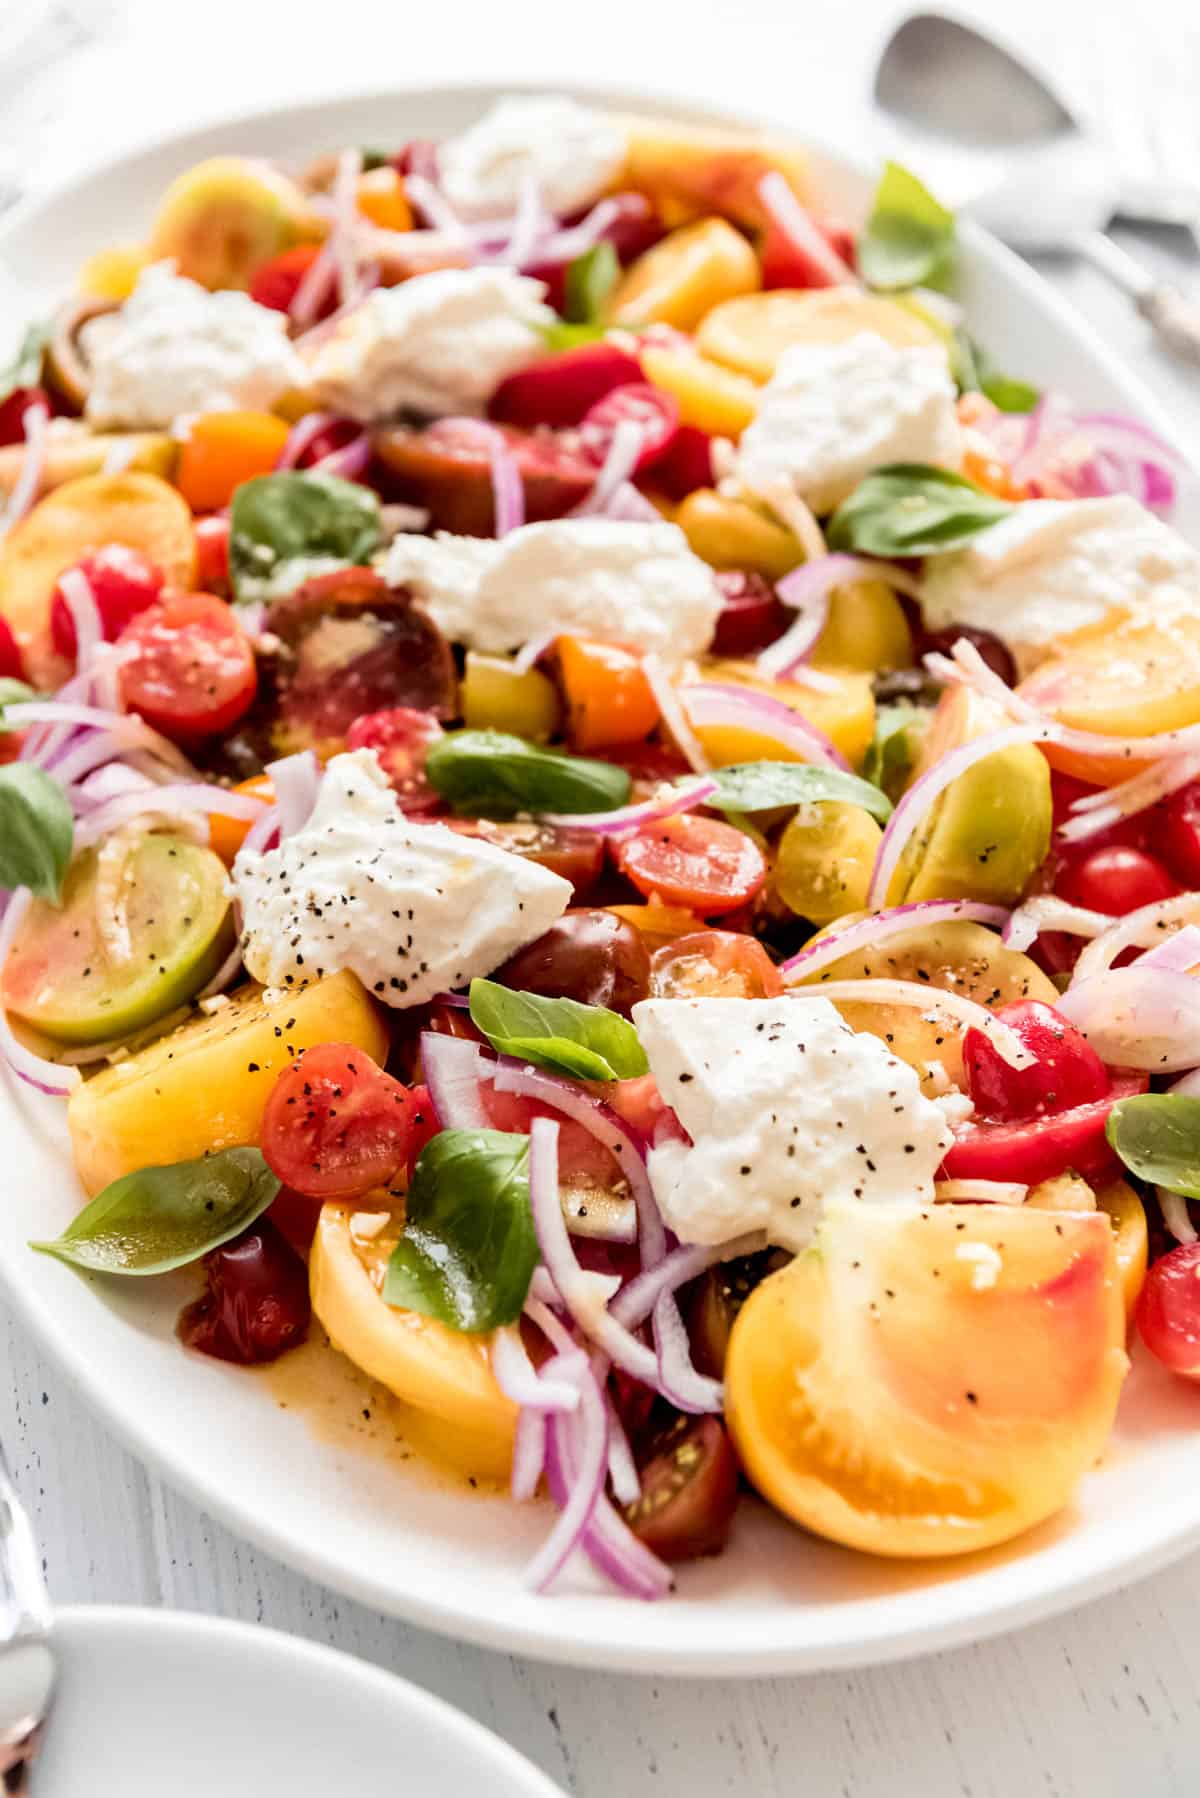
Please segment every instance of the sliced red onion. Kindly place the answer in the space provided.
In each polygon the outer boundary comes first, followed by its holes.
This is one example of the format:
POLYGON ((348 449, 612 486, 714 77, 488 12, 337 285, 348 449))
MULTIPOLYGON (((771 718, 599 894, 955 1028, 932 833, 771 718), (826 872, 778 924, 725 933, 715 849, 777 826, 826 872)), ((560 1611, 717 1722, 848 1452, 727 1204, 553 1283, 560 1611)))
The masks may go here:
POLYGON ((280 824, 278 807, 272 805, 251 825, 238 851, 238 859, 264 853, 275 845, 279 839, 280 824))
MULTIPOLYGON (((293 324, 302 332, 314 324, 321 309, 333 291, 337 272, 331 233, 299 283, 288 310, 288 314, 293 324)), ((293 461, 285 466, 295 466, 293 461)))
POLYGON ((855 273, 836 252, 798 199, 782 173, 775 169, 762 177, 757 192, 770 221, 797 251, 821 270, 832 285, 860 285, 855 273))
POLYGON ((321 778, 321 767, 313 751, 306 750, 267 764, 266 771, 271 779, 279 815, 280 838, 290 837, 304 828, 315 806, 321 778))
POLYGON ((935 1181, 935 1199, 940 1202, 982 1202, 1015 1205, 1022 1204, 1026 1199, 1029 1189, 1028 1185, 1016 1182, 1001 1182, 982 1179, 961 1179, 935 1181))
POLYGON ((737 728, 767 738, 802 761, 849 771, 849 763, 828 737, 782 701, 752 688, 717 682, 703 682, 682 688, 679 695, 690 722, 696 728, 737 728))
POLYGON ((604 506, 603 516, 612 521, 662 523, 662 515, 653 504, 630 480, 619 484, 604 506))
POLYGON ((426 1030, 420 1038, 421 1065, 438 1121, 442 1129, 488 1129, 492 1124, 483 1103, 480 1083, 482 1075, 480 1046, 472 1041, 426 1030))
POLYGON ((76 660, 78 669, 89 669, 97 649, 104 640, 104 631, 94 591, 90 582, 80 567, 66 569, 60 576, 57 584, 72 619, 76 637, 76 660))
POLYGON ((1025 902, 1012 913, 1000 936, 1005 946, 1022 952, 1028 949, 1044 931, 1052 930, 1087 938, 1098 937, 1116 921, 1111 915, 1073 905, 1055 895, 1039 895, 1025 902))
POLYGON ((603 1101, 573 1083, 504 1056, 495 1062, 480 1063, 482 1077, 491 1077, 496 1091, 517 1094, 547 1105, 583 1127, 612 1154, 633 1195, 640 1219, 649 1212, 658 1213, 646 1169, 642 1147, 632 1129, 603 1101))
MULTIPOLYGON (((80 1084, 82 1078, 77 1069, 61 1066, 36 1054, 17 1039, 4 1007, 0 1003, 0 1053, 19 1078, 42 1093, 52 1096, 65 1096, 80 1084)), ((27 887, 18 887, 9 895, 0 926, 0 981, 13 944, 32 902, 33 895, 27 887)))
MULTIPOLYGON (((641 1493, 641 1482, 628 1437, 610 1394, 605 1390, 605 1401, 608 1414, 608 1473, 614 1496, 619 1504, 628 1505, 636 1502, 641 1493)), ((605 1389, 605 1379, 597 1372, 597 1379, 601 1389, 605 1389)))
POLYGON ((658 1359, 658 1388, 666 1398, 680 1410, 690 1415, 721 1414, 724 1404, 724 1391, 720 1382, 700 1373, 693 1364, 689 1338, 674 1293, 663 1290, 656 1301, 653 1312, 653 1327, 658 1359))
POLYGON ((756 490, 757 496, 774 512, 785 527, 800 542, 807 563, 817 561, 825 556, 827 549, 822 531, 814 513, 793 489, 784 482, 772 482, 756 490))
POLYGON ((468 242, 469 234, 462 221, 433 180, 422 174, 411 172, 405 176, 405 188, 407 196, 419 209, 433 228, 458 243, 468 242))
POLYGON ((38 494, 44 470, 48 443, 49 411, 44 404, 37 403, 26 407, 22 420, 25 447, 19 474, 0 516, 0 539, 30 510, 38 494))
POLYGON ((362 173, 363 156, 359 148, 351 146, 340 151, 332 192, 333 216, 330 243, 336 271, 339 301, 346 304, 356 292, 358 279, 357 228, 359 216, 357 202, 358 183, 362 173))
POLYGON ((513 658, 513 670, 520 674, 528 673, 553 647, 560 633, 554 629, 539 634, 528 641, 513 658))
POLYGON ((1010 918, 1006 908, 972 900, 918 901, 884 910, 806 946, 779 966, 779 973, 787 980, 805 979, 818 970, 866 948, 873 948, 897 934, 921 924, 933 924, 960 919, 981 922, 999 929, 1010 918))
POLYGON ((535 1591, 544 1591, 583 1544, 598 1502, 602 1501, 608 1466, 608 1414, 603 1395, 589 1371, 579 1385, 581 1404, 578 1420, 560 1413, 551 1414, 546 1443, 547 1470, 555 1496, 562 1492, 561 1511, 552 1530, 524 1572, 525 1583, 535 1591))
POLYGON ((365 431, 340 448, 334 450, 323 456, 312 466, 314 471, 335 476, 348 481, 360 481, 369 466, 373 452, 369 434, 365 431))
POLYGON ((1166 972, 1187 973, 1200 962, 1200 927, 1186 923, 1174 933, 1163 938, 1136 958, 1131 965, 1141 968, 1155 968, 1166 972))
POLYGON ((1200 776, 1200 754, 1166 759, 1155 763, 1119 785, 1085 795, 1070 806, 1071 815, 1056 833, 1058 840, 1065 842, 1082 841, 1107 829, 1114 823, 1142 812, 1200 776))
POLYGON ((544 1470, 547 1432, 546 1414, 528 1408, 519 1413, 515 1431, 510 1486, 511 1497, 518 1503, 533 1499, 544 1470))
MULTIPOLYGON (((545 1412, 575 1410, 581 1401, 577 1379, 567 1378, 562 1356, 558 1358, 560 1377, 552 1377, 544 1369, 541 1374, 534 1368, 517 1329, 508 1327, 495 1330, 491 1338, 490 1357, 492 1370, 503 1393, 521 1408, 545 1412)), ((586 1357, 579 1351, 576 1356, 576 1376, 586 1366, 586 1357)))
POLYGON ((292 428, 275 463, 276 472, 282 472, 294 469, 317 438, 330 427, 347 422, 339 415, 331 412, 313 411, 301 418, 292 428))
POLYGON ((508 238, 497 259, 509 266, 519 269, 532 260, 555 221, 543 204, 539 183, 530 172, 522 181, 517 205, 508 238))
POLYGON ((633 201, 637 201, 647 217, 650 211, 649 203, 642 194, 625 193, 600 199, 583 219, 551 236, 540 246, 538 258, 540 262, 567 263, 594 247, 604 236, 611 225, 622 215, 631 217, 633 201))
POLYGON ((1083 950, 1076 964, 1072 982, 1090 979, 1108 970, 1123 950, 1131 946, 1150 947, 1170 932, 1192 922, 1200 912, 1200 894, 1185 893, 1141 907, 1114 922, 1083 950))
POLYGON ((1200 1061, 1200 981, 1180 978, 1177 974, 1136 965, 1107 971, 1073 983, 1057 1002, 1057 1009, 1081 1030, 1101 1058, 1111 1065, 1162 1074, 1193 1069, 1200 1061))
POLYGON ((264 801, 256 797, 201 783, 154 786, 115 797, 94 813, 76 830, 75 845, 77 849, 89 846, 120 825, 138 816, 151 813, 169 818, 179 814, 216 815, 254 823, 268 809, 264 801))
POLYGON ((757 668, 772 679, 792 675, 809 657, 828 621, 831 595, 836 588, 855 581, 879 581, 918 600, 921 586, 911 574, 889 563, 843 554, 828 554, 797 567, 776 584, 777 597, 797 611, 797 618, 786 632, 757 656, 757 668))
POLYGON ((975 1028, 987 1035, 1002 1058, 1013 1068, 1019 1070, 1035 1065, 1036 1059, 1014 1031, 985 1007, 955 992, 904 980, 885 978, 830 980, 810 989, 791 989, 790 996, 800 1001, 811 998, 850 1002, 905 1005, 917 1008, 929 1015, 940 1014, 953 1020, 964 1029, 975 1028))
POLYGON ((664 725, 693 772, 702 774, 709 772, 711 765, 702 745, 692 729, 677 690, 666 669, 657 656, 650 654, 642 658, 643 669, 664 725))
POLYGON ((520 528, 525 522, 525 499, 524 486, 518 462, 502 432, 496 431, 490 450, 490 463, 494 502, 494 526, 496 538, 501 538, 520 528))
POLYGON ((965 772, 992 754, 1015 745, 1045 741, 1049 733, 1044 723, 1028 721, 1009 725, 975 738, 944 755, 904 793, 886 827, 878 849, 867 897, 868 908, 879 908, 886 905, 893 878, 909 840, 946 789, 965 772))
POLYGON ((762 1232, 755 1232, 718 1245, 688 1245, 676 1248, 626 1283, 610 1305, 611 1315, 628 1330, 636 1330, 651 1316, 658 1299, 663 1292, 674 1293, 715 1265, 759 1250, 767 1245, 762 1232))
POLYGON ((589 829, 602 836, 620 835, 649 824, 657 823, 671 816, 691 811, 708 800, 718 789, 718 783, 710 777, 702 777, 686 785, 668 787, 660 791, 654 798, 606 812, 569 814, 545 813, 538 815, 546 822, 556 826, 589 829))
POLYGON ((633 418, 619 420, 615 428, 604 460, 590 493, 572 509, 570 516, 604 515, 617 492, 632 478, 641 456, 645 437, 643 425, 633 418))
POLYGON ((1178 1244, 1190 1244, 1196 1242, 1200 1237, 1191 1221, 1186 1196, 1157 1185, 1155 1189, 1164 1223, 1178 1244))
POLYGON ((562 1302, 547 1271, 541 1267, 535 1269, 523 1312, 541 1331, 557 1356, 566 1356, 578 1350, 579 1345, 555 1314, 554 1305, 562 1306, 562 1302), (545 1288, 550 1296, 540 1296, 539 1290, 545 1288))

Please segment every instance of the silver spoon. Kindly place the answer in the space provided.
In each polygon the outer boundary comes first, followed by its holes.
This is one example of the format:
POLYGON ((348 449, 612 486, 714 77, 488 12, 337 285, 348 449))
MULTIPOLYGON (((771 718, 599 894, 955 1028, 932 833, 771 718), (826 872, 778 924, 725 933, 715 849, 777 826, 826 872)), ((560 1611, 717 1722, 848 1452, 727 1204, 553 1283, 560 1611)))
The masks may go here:
POLYGON ((39 1750, 44 1722, 52 1699, 56 1673, 56 1660, 51 1641, 52 1617, 31 1525, 16 1493, 0 1449, 0 1791, 6 1794, 27 1793, 29 1770, 39 1750))
POLYGON ((1174 353, 1200 366, 1200 306, 1176 286, 1156 280, 1104 231, 1117 205, 1118 181, 1108 152, 1083 127, 1051 84, 999 44, 972 27, 932 12, 921 12, 904 21, 887 41, 875 74, 874 97, 891 134, 903 136, 908 154, 950 203, 964 207, 1013 247, 1022 251, 1063 251, 1084 257, 1125 292, 1162 341, 1174 353))

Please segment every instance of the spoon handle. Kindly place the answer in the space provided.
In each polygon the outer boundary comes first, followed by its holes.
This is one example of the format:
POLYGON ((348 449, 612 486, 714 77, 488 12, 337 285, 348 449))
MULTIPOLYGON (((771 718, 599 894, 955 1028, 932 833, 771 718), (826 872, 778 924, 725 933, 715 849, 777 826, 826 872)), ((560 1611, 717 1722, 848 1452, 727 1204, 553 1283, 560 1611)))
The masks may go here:
POLYGON ((1081 235, 1076 241, 1076 247, 1089 262, 1124 291, 1167 349, 1182 360, 1200 367, 1200 303, 1174 284, 1156 281, 1141 264, 1105 233, 1094 231, 1081 235))

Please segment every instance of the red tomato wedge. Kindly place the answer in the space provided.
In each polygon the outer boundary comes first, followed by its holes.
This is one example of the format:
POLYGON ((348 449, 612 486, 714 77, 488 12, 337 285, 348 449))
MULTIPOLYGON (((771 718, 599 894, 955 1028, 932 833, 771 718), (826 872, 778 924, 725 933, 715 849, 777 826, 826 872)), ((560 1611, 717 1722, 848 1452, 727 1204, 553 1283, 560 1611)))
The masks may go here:
POLYGON ((1200 1379, 1200 1242, 1173 1248, 1151 1267, 1146 1277, 1135 1314, 1138 1331, 1148 1350, 1172 1371, 1192 1379, 1200 1379))
POLYGON ((963 1127, 943 1163, 942 1176, 948 1179, 977 1179, 1034 1184, 1072 1170, 1094 1185, 1120 1167, 1104 1133, 1108 1116, 1116 1101, 1147 1090, 1148 1076, 1139 1072, 1114 1073, 1111 1089, 1104 1098, 1054 1114, 1023 1121, 969 1123, 963 1127))

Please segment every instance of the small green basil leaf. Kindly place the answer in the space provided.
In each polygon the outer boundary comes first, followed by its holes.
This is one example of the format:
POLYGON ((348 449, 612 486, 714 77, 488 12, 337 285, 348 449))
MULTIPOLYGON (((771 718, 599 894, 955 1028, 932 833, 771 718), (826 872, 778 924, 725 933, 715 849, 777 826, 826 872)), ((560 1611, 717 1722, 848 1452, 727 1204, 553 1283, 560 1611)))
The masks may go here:
POLYGON ((577 325, 595 325, 601 318, 606 301, 619 276, 620 266, 614 246, 606 240, 602 240, 569 263, 564 280, 564 316, 567 322, 577 325))
POLYGON ((84 1270, 143 1277, 169 1272, 194 1261, 244 1231, 263 1214, 281 1186, 257 1148, 238 1147, 190 1161, 138 1170, 113 1182, 94 1198, 57 1240, 31 1243, 32 1247, 84 1270))
POLYGON ((368 487, 317 472, 290 471, 256 477, 236 488, 231 509, 230 570, 237 601, 268 600, 287 595, 309 577, 351 564, 365 564, 380 544, 382 536, 378 499, 368 487))
POLYGON ((515 735, 487 730, 462 730, 445 735, 431 750, 426 761, 426 775, 431 785, 461 813, 503 819, 524 812, 598 812, 618 808, 626 803, 632 786, 627 772, 609 763, 540 748, 515 735))
POLYGON ((648 1072, 648 1062, 632 1024, 614 1011, 564 998, 553 998, 514 990, 478 977, 470 985, 470 1016, 498 1052, 515 1056, 569 1077, 605 1081, 638 1077, 648 1072))
POLYGON ((826 535, 830 549, 888 557, 932 555, 954 550, 1009 514, 1013 508, 959 475, 925 464, 892 464, 868 475, 832 516, 826 535))
POLYGON ((930 710, 903 700, 877 708, 874 738, 863 761, 863 775, 895 802, 902 793, 919 754, 921 743, 931 715, 930 710))
POLYGON ((529 1140, 525 1135, 486 1130, 445 1130, 430 1140, 419 1156, 407 1195, 405 1227, 386 1268, 382 1296, 387 1304, 435 1317, 457 1332, 485 1332, 518 1319, 540 1254, 529 1199, 528 1170, 529 1140))
POLYGON ((889 160, 877 186, 872 211, 856 245, 857 268, 871 288, 891 291, 919 286, 943 286, 951 271, 955 247, 955 222, 953 213, 941 205, 912 172, 889 160))
POLYGON ((4 708, 11 704, 18 704, 36 699, 37 695, 34 689, 18 679, 10 677, 0 677, 0 732, 21 727, 8 724, 4 717, 4 708))
POLYGON ((575 324, 556 319, 549 324, 537 328, 548 350, 555 352, 566 350, 597 341, 606 335, 607 326, 600 324, 575 324))
POLYGON ((360 152, 362 160, 361 164, 363 173, 368 173, 390 165, 392 159, 388 153, 375 147, 363 147, 360 152))
POLYGON ((717 809, 736 814, 828 801, 848 803, 862 807, 885 823, 893 808, 879 788, 851 773, 809 764, 760 761, 727 766, 714 772, 718 792, 704 802, 717 809))
POLYGON ((961 392, 979 391, 999 410, 1006 413, 1027 414, 1033 410, 1040 398, 1039 390, 1018 378, 1007 376, 994 366, 984 350, 961 328, 955 335, 952 357, 953 371, 961 392))
POLYGON ((73 844, 73 814, 62 788, 47 772, 28 763, 14 762, 0 768, 0 888, 10 890, 23 886, 39 897, 58 903, 73 844))
POLYGON ((49 324, 36 322, 27 327, 19 346, 11 361, 0 370, 0 404, 8 399, 14 391, 39 385, 41 381, 43 356, 51 334, 49 324))
POLYGON ((1105 1126, 1109 1143, 1125 1165, 1140 1178, 1191 1198, 1200 1199, 1200 1097, 1168 1093, 1131 1096, 1114 1104, 1105 1126))

